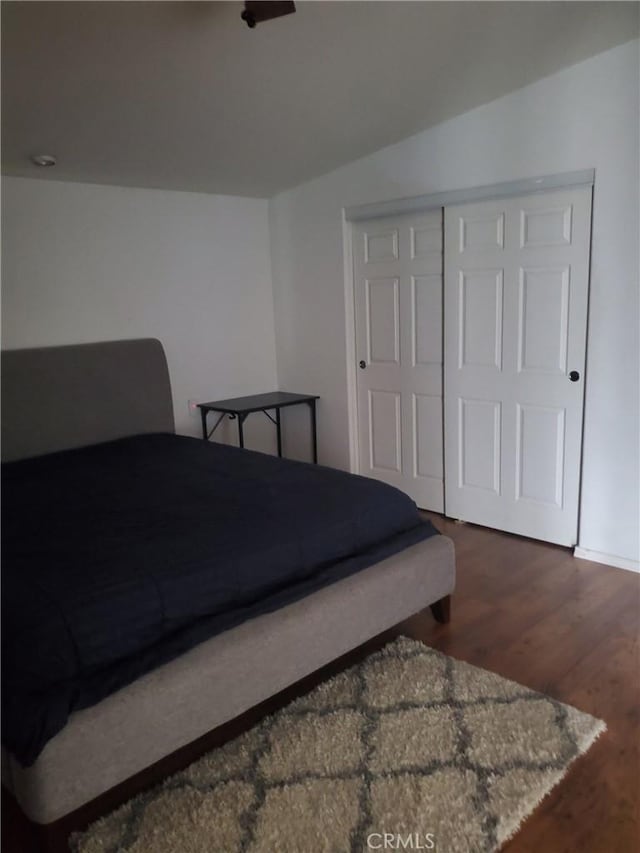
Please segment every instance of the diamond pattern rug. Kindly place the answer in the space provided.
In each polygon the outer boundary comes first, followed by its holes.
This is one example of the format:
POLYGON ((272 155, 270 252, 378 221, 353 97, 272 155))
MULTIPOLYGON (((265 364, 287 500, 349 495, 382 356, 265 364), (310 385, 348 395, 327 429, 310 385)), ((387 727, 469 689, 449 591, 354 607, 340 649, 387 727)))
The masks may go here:
POLYGON ((73 839, 71 848, 79 853, 317 853, 352 853, 383 848, 384 833, 391 833, 395 849, 434 849, 443 853, 482 853, 497 850, 565 774, 570 763, 606 729, 603 722, 544 695, 447 656, 417 642, 402 637, 359 664, 324 683, 225 746, 210 753, 157 788, 138 796, 73 839))

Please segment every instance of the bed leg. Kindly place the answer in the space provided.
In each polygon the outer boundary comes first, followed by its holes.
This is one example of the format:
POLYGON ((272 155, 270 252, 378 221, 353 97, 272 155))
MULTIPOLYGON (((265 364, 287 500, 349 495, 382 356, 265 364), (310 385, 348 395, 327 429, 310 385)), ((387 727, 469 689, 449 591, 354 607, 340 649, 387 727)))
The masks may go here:
POLYGON ((431 604, 430 606, 433 616, 437 622, 444 624, 449 623, 450 619, 451 605, 451 595, 448 595, 431 604))

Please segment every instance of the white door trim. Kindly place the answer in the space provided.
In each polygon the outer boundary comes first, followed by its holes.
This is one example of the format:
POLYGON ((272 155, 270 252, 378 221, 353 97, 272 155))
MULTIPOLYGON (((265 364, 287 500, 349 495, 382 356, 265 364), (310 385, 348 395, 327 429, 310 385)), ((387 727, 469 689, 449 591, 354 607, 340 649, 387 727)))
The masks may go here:
POLYGON ((357 396, 356 339, 355 300, 355 282, 353 262, 353 231, 352 224, 347 219, 343 208, 342 215, 342 220, 345 292, 345 324, 346 354, 347 402, 349 445, 349 471, 355 474, 359 473, 359 442, 357 396))
MULTIPOLYGON (((386 201, 342 207, 342 220, 345 303, 345 338, 349 451, 349 469, 351 473, 359 473, 359 450, 357 396, 355 306, 355 287, 353 263, 353 223, 363 220, 432 209, 450 204, 504 197, 585 185, 595 185, 595 168, 580 170, 471 188, 454 190, 386 201)), ((587 320, 587 348, 589 331, 589 314, 587 320)))
POLYGON ((343 210, 345 219, 350 222, 424 211, 453 204, 522 195, 554 189, 562 189, 584 185, 594 185, 595 169, 583 170, 499 183, 471 188, 461 189, 346 207, 343 210))

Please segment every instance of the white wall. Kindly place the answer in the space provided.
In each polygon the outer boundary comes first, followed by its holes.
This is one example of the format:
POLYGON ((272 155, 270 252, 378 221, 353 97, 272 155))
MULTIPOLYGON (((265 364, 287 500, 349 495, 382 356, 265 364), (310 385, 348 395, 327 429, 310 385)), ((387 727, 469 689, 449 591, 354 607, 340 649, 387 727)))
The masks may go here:
MULTIPOLYGON (((273 198, 270 211, 279 387, 319 393, 319 436, 321 461, 338 467, 349 468, 343 242, 341 210, 345 206, 594 167, 596 174, 593 220, 593 246, 580 537, 581 547, 638 561, 639 339, 638 329, 639 43, 635 41, 607 52, 273 198)), ((303 422, 295 422, 288 436, 289 444, 305 442, 303 422)))
MULTIPOLYGON (((200 420, 188 415, 187 399, 210 400, 277 389, 267 200, 9 178, 2 179, 2 347, 13 348, 149 336, 160 338, 165 347, 172 382, 177 432, 200 435, 200 420)), ((272 449, 275 443, 272 426, 250 417, 247 421, 247 442, 258 449, 272 449)), ((225 438, 235 440, 235 423, 225 422, 225 438)))

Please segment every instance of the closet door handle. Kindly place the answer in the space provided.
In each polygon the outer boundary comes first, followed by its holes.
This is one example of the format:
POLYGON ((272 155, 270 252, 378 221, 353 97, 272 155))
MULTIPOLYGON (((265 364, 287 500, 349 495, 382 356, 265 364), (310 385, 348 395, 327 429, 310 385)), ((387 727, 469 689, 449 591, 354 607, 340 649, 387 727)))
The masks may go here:
POLYGON ((359 366, 361 369, 365 369, 367 365, 365 361, 364 360, 360 360, 359 362, 359 366))
POLYGON ((574 370, 573 370, 569 373, 569 377, 570 381, 575 382, 579 380, 580 376, 579 372, 574 370))

